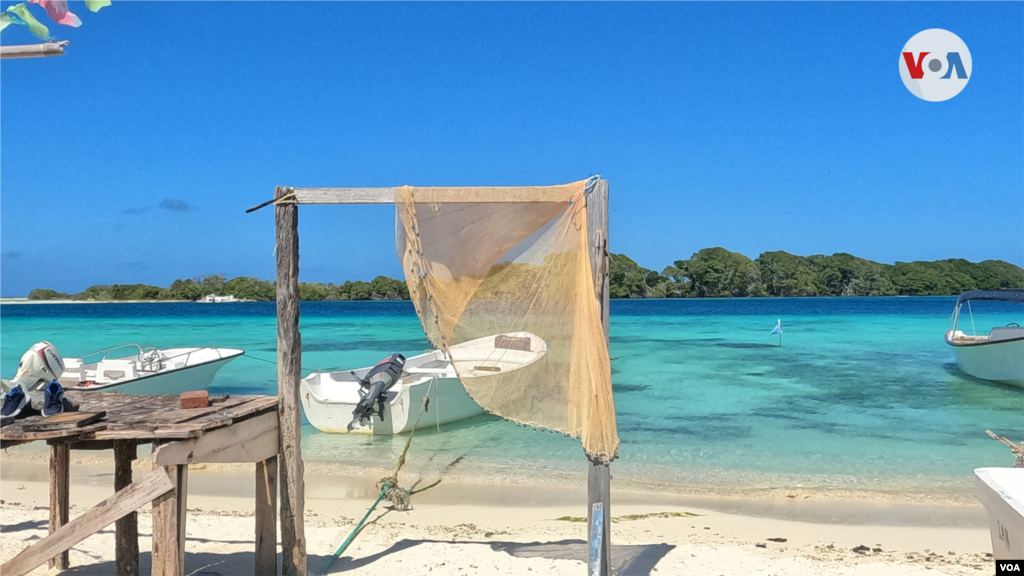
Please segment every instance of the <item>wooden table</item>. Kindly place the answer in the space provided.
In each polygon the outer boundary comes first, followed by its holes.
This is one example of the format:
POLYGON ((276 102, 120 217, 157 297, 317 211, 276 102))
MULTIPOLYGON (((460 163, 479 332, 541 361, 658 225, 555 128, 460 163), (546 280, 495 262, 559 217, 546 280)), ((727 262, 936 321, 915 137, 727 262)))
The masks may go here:
POLYGON ((22 576, 49 560, 51 568, 69 568, 68 549, 116 520, 116 575, 139 576, 138 532, 136 510, 151 502, 153 507, 152 568, 153 576, 183 576, 188 465, 203 463, 256 463, 255 562, 253 575, 276 575, 276 532, 278 428, 277 396, 231 396, 206 408, 179 409, 179 396, 144 396, 114 393, 68 391, 65 396, 79 404, 81 412, 107 412, 100 421, 80 428, 32 432, 24 430, 24 425, 43 422, 42 416, 30 416, 0 429, 0 447, 45 440, 50 446, 50 506, 49 535, 0 566, 3 576, 22 576), (114 450, 114 495, 69 523, 70 450, 114 450), (133 484, 131 462, 136 459, 138 444, 152 443, 153 470, 133 484))

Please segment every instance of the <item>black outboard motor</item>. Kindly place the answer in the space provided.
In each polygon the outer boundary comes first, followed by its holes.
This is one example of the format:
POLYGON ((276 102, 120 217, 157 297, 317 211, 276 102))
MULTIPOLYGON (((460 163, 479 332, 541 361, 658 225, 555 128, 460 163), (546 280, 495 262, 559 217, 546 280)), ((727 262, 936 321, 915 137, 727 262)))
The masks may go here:
POLYGON ((348 425, 349 431, 359 426, 363 419, 367 419, 371 417, 374 411, 374 403, 376 403, 379 417, 383 419, 387 392, 399 379, 403 370, 405 359, 401 354, 396 353, 382 360, 370 370, 365 378, 358 381, 365 392, 365 395, 353 411, 353 421, 348 425))

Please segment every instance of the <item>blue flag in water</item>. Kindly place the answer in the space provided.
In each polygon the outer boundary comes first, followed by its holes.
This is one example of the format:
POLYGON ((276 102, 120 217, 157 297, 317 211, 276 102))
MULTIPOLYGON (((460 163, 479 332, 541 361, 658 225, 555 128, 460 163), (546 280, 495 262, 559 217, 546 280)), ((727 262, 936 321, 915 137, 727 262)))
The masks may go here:
POLYGON ((782 331, 781 319, 779 319, 777 324, 775 328, 771 331, 770 335, 778 334, 782 334, 783 330, 782 331))

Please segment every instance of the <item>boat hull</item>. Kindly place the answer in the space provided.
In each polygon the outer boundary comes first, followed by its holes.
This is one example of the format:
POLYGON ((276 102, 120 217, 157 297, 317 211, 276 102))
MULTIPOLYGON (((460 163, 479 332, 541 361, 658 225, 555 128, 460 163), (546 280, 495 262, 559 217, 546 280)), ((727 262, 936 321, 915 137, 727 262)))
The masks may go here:
POLYGON ((995 560, 1007 560, 1024 558, 1024 468, 980 468, 975 470, 975 495, 985 507, 988 513, 993 554, 995 560))
POLYGON ((974 344, 951 344, 947 338, 947 342, 953 347, 958 367, 964 372, 974 377, 1024 388, 1024 339, 1020 339, 974 344))
MULTIPOLYGON (((218 357, 165 371, 140 376, 129 380, 83 386, 66 386, 66 389, 89 392, 109 392, 142 395, 177 395, 187 391, 202 390, 208 388, 219 370, 245 352, 237 349, 214 349, 218 357)), ((172 353, 172 360, 174 352, 192 350, 194 349, 172 349, 165 351, 172 353)))
POLYGON ((400 389, 389 391, 383 419, 375 412, 366 426, 349 430, 358 400, 348 401, 330 398, 330 394, 325 388, 333 385, 348 385, 344 382, 318 381, 321 376, 327 381, 333 374, 313 374, 300 383, 300 399, 308 422, 320 431, 329 433, 398 434, 421 428, 427 428, 484 414, 484 409, 472 400, 457 378, 403 378, 400 389), (420 417, 420 411, 427 395, 431 401, 420 417))

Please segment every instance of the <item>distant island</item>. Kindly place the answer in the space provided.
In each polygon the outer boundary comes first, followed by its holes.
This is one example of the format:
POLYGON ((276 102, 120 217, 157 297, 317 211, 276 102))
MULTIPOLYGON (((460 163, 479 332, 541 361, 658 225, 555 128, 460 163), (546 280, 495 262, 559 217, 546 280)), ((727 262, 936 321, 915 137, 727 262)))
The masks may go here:
MULTIPOLYGON (((644 268, 624 254, 611 254, 610 281, 610 298, 633 298, 847 296, 952 295, 975 289, 1024 288, 1024 268, 999 260, 974 263, 961 259, 950 259, 931 262, 898 262, 893 265, 883 264, 846 254, 800 256, 781 251, 765 252, 753 260, 741 254, 716 247, 699 250, 687 260, 678 260, 660 272, 644 268)), ((275 282, 240 276, 227 281, 225 275, 215 274, 193 279, 176 280, 167 288, 141 284, 95 285, 78 294, 61 293, 50 289, 34 289, 28 296, 29 300, 127 301, 194 301, 212 294, 256 301, 273 301, 276 294, 275 282)), ((305 301, 326 301, 409 300, 408 288, 403 280, 379 276, 371 281, 347 281, 343 283, 299 283, 300 298, 305 301)))

